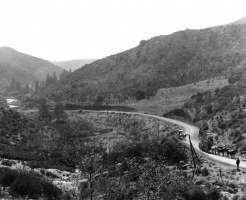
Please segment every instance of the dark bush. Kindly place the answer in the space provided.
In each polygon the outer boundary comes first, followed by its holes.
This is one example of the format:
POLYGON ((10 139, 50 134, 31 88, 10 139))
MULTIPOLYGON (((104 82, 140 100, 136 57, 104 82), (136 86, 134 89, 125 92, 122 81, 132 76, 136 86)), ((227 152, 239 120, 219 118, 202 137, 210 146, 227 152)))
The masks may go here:
POLYGON ((0 168, 0 182, 1 186, 5 187, 9 187, 16 179, 18 175, 19 175, 17 171, 6 168, 0 168))
POLYGON ((174 163, 177 163, 182 160, 184 161, 187 160, 187 155, 185 150, 181 148, 181 147, 178 141, 174 138, 167 138, 167 139, 163 141, 163 145, 164 151, 163 149, 164 154, 166 157, 166 159, 174 163))
POLYGON ((12 147, 10 148, 6 148, 0 152, 0 156, 3 158, 10 159, 23 160, 27 161, 31 160, 35 160, 36 158, 33 154, 29 152, 24 150, 17 147, 12 147))
POLYGON ((12 162, 8 160, 2 160, 2 165, 8 166, 12 166, 12 162))
POLYGON ((207 196, 209 200, 216 200, 220 199, 221 195, 219 191, 217 190, 219 189, 212 188, 207 192, 207 196))
POLYGON ((42 191, 42 186, 41 182, 37 177, 32 175, 33 174, 21 173, 17 176, 17 177, 15 181, 11 184, 10 189, 10 191, 12 191, 22 196, 24 196, 28 195, 29 198, 33 198, 34 196, 41 195, 42 191))
POLYGON ((194 188, 190 189, 189 194, 190 198, 189 196, 189 200, 206 200, 207 198, 206 199, 206 194, 202 189, 202 188, 194 186, 194 188))
POLYGON ((41 178, 40 175, 30 172, 18 172, 17 170, 13 170, 6 168, 0 168, 0 182, 1 186, 6 187, 10 187, 10 194, 16 197, 23 196, 21 197, 27 196, 30 198, 34 198, 36 199, 42 196, 46 197, 46 199, 60 199, 61 195, 62 195, 62 191, 52 184, 41 178))

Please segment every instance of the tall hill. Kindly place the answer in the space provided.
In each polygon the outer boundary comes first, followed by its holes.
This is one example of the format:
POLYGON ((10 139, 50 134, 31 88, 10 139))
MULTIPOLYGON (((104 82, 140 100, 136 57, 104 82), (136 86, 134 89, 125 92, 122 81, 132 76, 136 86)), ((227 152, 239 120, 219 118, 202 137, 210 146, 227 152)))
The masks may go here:
POLYGON ((12 80, 12 78, 22 83, 33 83, 36 81, 40 81, 45 80, 47 74, 53 74, 55 71, 57 75, 61 73, 63 69, 53 64, 48 61, 19 52, 11 48, 7 47, 0 47, 0 88, 2 88, 10 84, 12 80))
POLYGON ((46 89, 44 92, 48 94, 60 92, 64 97, 76 99, 83 98, 86 96, 95 96, 99 94, 103 96, 110 94, 114 94, 122 97, 133 96, 150 96, 160 88, 174 87, 199 81, 214 77, 222 76, 226 76, 234 70, 241 68, 246 68, 246 25, 236 24, 220 26, 198 30, 184 30, 168 35, 163 35, 152 38, 148 40, 142 40, 138 46, 121 53, 98 60, 77 70, 58 83, 46 89), (144 91, 145 95, 143 95, 139 90, 144 91))
POLYGON ((97 60, 98 59, 77 59, 77 60, 61 61, 52 61, 52 63, 68 71, 71 69, 71 71, 74 71, 82 67, 87 64, 89 64, 97 60))

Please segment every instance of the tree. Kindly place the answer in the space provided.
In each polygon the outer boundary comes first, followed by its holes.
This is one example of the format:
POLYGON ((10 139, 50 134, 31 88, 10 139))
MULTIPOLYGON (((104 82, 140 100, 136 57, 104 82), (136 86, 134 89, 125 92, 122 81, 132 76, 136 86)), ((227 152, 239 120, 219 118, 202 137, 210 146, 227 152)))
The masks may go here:
POLYGON ((53 83, 56 83, 58 79, 57 78, 56 72, 54 70, 53 77, 53 83))
POLYGON ((104 100, 104 98, 103 97, 99 95, 98 97, 97 95, 97 98, 95 102, 96 105, 100 105, 101 106, 104 100))
POLYGON ((141 90, 137 90, 136 93, 136 100, 141 100, 145 98, 145 92, 141 90))
POLYGON ((28 84, 27 83, 25 89, 27 93, 30 91, 30 88, 28 84))
POLYGON ((39 83, 40 82, 36 81, 35 86, 35 90, 36 92, 39 88, 39 83))
POLYGON ((58 103, 58 105, 57 103, 54 109, 54 116, 56 119, 60 119, 67 118, 67 116, 63 109, 63 108, 62 104, 58 103))
MULTIPOLYGON (((92 149, 91 152, 90 152, 84 156, 80 164, 80 169, 83 176, 87 178, 89 182, 89 195, 91 200, 93 200, 93 194, 95 190, 97 174, 100 173, 101 167, 101 158, 99 154, 95 152, 95 149, 92 149)), ((83 192, 82 190, 81 192, 83 192)), ((82 196, 82 193, 81 194, 82 196)))
POLYGON ((48 107, 46 100, 47 99, 40 99, 39 113, 38 111, 39 115, 39 117, 43 120, 50 120, 51 118, 51 114, 48 107))

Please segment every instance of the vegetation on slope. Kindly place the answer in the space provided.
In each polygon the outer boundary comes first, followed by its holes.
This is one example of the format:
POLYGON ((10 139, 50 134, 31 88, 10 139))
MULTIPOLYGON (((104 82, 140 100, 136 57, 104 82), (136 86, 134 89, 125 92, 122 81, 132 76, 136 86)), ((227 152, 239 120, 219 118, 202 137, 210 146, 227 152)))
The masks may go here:
POLYGON ((85 101, 86 97, 95 99, 98 94, 105 98, 112 94, 119 99, 123 99, 131 97, 137 98, 140 93, 145 94, 140 98, 147 98, 155 93, 157 89, 165 87, 178 86, 202 80, 209 78, 228 74, 234 67, 242 67, 246 57, 245 49, 246 25, 229 25, 197 30, 186 30, 177 32, 170 35, 155 37, 146 41, 141 41, 139 46, 121 53, 98 60, 77 70, 65 79, 54 85, 46 89, 44 93, 49 96, 57 95, 62 99, 76 99, 80 101, 85 101))
POLYGON ((201 146, 204 150, 209 151, 212 145, 227 146, 231 148, 238 149, 239 152, 242 152, 246 150, 245 134, 246 128, 245 124, 246 120, 246 114, 245 110, 246 106, 246 85, 245 78, 244 74, 246 69, 244 67, 235 69, 228 78, 230 85, 210 91, 200 92, 192 96, 190 100, 184 104, 183 108, 174 110, 170 112, 165 114, 166 117, 175 117, 180 119, 187 120, 196 124, 200 129, 200 134, 202 142, 201 146))
POLYGON ((55 71, 58 76, 63 70, 63 69, 45 60, 21 53, 11 48, 7 47, 0 47, 0 89, 2 89, 6 87, 10 84, 11 84, 13 78, 16 82, 20 82, 24 84, 32 84, 36 82, 36 81, 40 81, 45 80, 47 74, 48 74, 52 75, 55 71))

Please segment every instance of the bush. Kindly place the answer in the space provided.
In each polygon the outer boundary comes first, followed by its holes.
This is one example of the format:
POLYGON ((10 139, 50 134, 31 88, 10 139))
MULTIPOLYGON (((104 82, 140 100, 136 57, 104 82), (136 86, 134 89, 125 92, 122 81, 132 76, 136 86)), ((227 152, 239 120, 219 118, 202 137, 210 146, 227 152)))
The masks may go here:
POLYGON ((16 179, 18 175, 18 172, 17 171, 6 168, 0 168, 0 175, 1 173, 0 182, 1 186, 5 187, 9 187, 16 179))
POLYGON ((31 172, 18 172, 17 170, 13 170, 6 168, 0 168, 0 182, 1 186, 6 187, 10 187, 10 194, 16 197, 23 196, 21 197, 27 196, 30 198, 34 198, 36 199, 42 196, 46 197, 46 199, 60 199, 61 195, 62 195, 62 191, 52 184, 41 178, 41 176, 31 172))
POLYGON ((168 138, 163 142, 164 154, 165 155, 167 160, 171 161, 173 163, 177 163, 182 160, 185 161, 187 160, 187 155, 185 151, 185 150, 182 149, 178 141, 174 138, 168 138))
POLYGON ((207 196, 209 200, 216 200, 220 199, 221 195, 219 191, 217 190, 219 189, 212 188, 207 192, 207 196))
POLYGON ((240 147, 240 150, 241 152, 246 151, 246 143, 243 142, 240 147))
POLYGON ((0 157, 8 159, 23 160, 27 161, 32 160, 34 160, 36 157, 31 153, 27 151, 24 151, 24 150, 17 147, 10 147, 12 148, 7 148, 3 149, 0 153, 0 157))
POLYGON ((205 192, 202 190, 202 188, 194 186, 194 188, 192 188, 189 192, 189 200, 205 200, 207 199, 206 196, 205 192))
POLYGON ((2 165, 8 166, 12 166, 12 162, 8 160, 2 160, 2 165))

